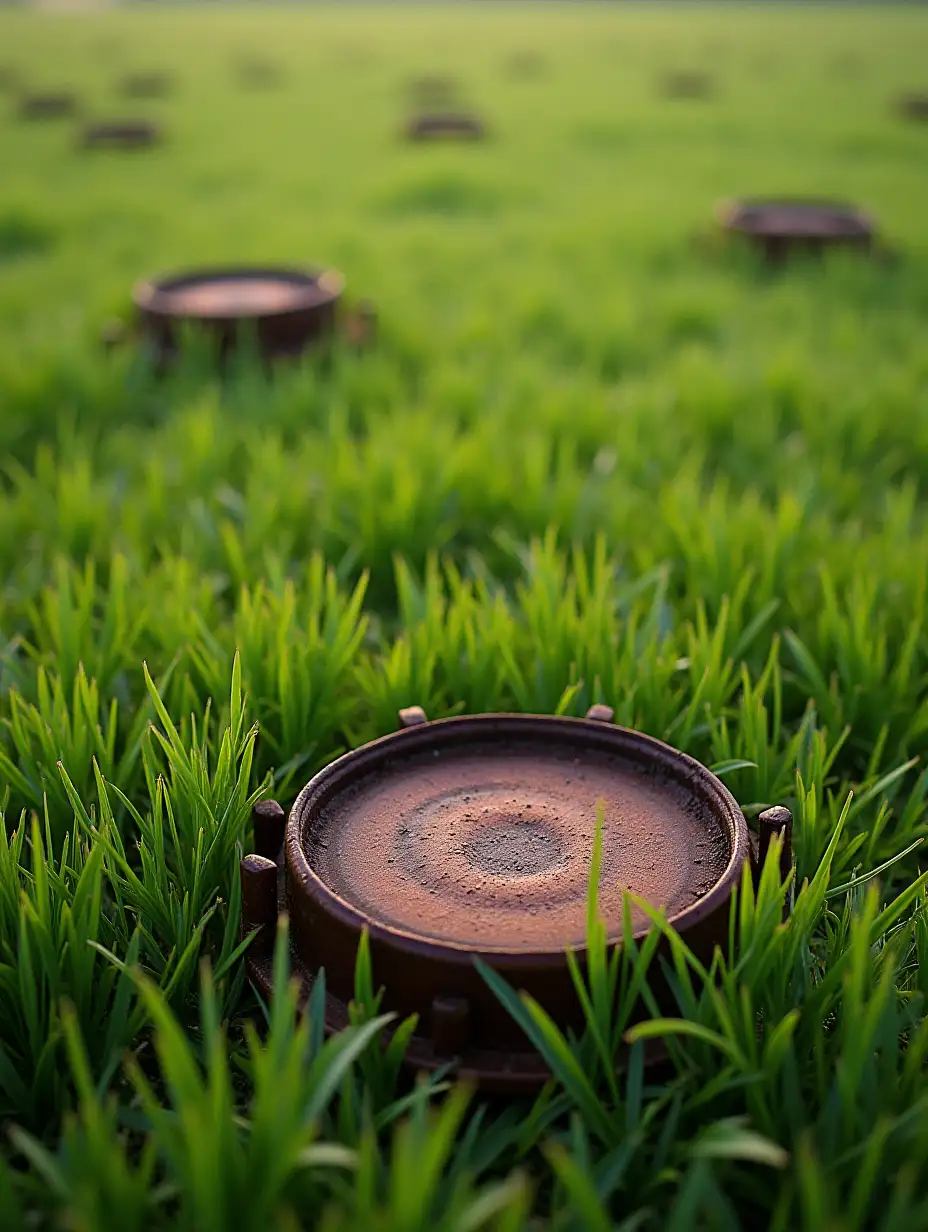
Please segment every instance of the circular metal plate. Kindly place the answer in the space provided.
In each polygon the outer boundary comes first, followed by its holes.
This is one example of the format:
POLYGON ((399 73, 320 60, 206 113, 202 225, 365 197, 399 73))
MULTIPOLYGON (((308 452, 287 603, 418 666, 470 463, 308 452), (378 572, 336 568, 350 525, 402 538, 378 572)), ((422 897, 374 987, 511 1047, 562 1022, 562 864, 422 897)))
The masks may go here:
MULTIPOLYGON (((349 789, 318 806, 313 792, 298 803, 305 862, 325 890, 376 922, 415 937, 490 951, 557 951, 584 944, 590 861, 598 803, 604 811, 600 906, 616 935, 620 927, 621 891, 628 889, 675 918, 700 901, 719 880, 731 858, 732 835, 707 802, 677 780, 622 754, 564 740, 558 728, 542 741, 537 730, 521 736, 511 723, 488 738, 442 744, 436 739, 427 747, 356 774, 349 789)), ((646 916, 636 908, 633 922, 646 927, 646 916)))
POLYGON ((336 307, 344 286, 343 276, 335 270, 313 271, 267 268, 233 268, 191 272, 139 283, 132 294, 144 328, 162 353, 170 353, 176 348, 178 327, 185 323, 208 327, 220 342, 221 352, 226 353, 235 345, 242 326, 249 325, 256 331, 260 351, 267 357, 298 354, 316 340, 333 332, 336 307))
POLYGON ((869 248, 874 238, 874 228, 870 219, 861 211, 844 203, 798 199, 770 199, 724 202, 717 208, 720 222, 727 231, 739 234, 759 245, 771 256, 783 255, 792 250, 819 251, 826 247, 843 245, 869 248))
MULTIPOLYGON (((490 1092, 528 1092, 548 1079, 547 1067, 480 976, 473 960, 480 958, 544 1006, 560 1026, 582 1031, 583 1017, 564 951, 570 948, 583 968, 587 888, 598 804, 601 800, 605 821, 599 903, 613 942, 621 939, 621 890, 631 889, 662 909, 696 955, 709 962, 714 947, 727 941, 730 894, 749 860, 756 878, 774 834, 784 836, 780 873, 789 870, 790 813, 779 806, 761 814, 755 852, 744 818, 725 786, 698 762, 650 737, 611 725, 610 708, 596 705, 585 719, 486 714, 428 722, 417 706, 400 713, 406 729, 353 751, 325 768, 302 790, 288 818, 273 800, 254 808, 255 853, 241 863, 243 932, 259 931, 247 954, 248 974, 266 996, 272 991, 274 922, 279 911, 290 913, 291 963, 306 1002, 319 968, 326 970, 326 1029, 337 1032, 347 1024, 357 949, 363 930, 368 934, 376 984, 385 986, 383 1008, 420 1020, 405 1055, 407 1065, 428 1070, 451 1063, 490 1092)), ((659 963, 653 962, 647 983, 659 1006, 674 1003, 659 963)), ((631 926, 639 937, 652 927, 646 912, 636 911, 631 926)))

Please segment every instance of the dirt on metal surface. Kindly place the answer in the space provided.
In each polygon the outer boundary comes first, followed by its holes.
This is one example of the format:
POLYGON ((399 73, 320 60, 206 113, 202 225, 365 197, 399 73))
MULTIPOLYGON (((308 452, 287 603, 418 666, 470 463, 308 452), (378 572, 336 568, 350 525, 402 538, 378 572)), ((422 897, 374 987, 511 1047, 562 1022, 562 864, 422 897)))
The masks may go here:
MULTIPOLYGON (((695 903, 721 876, 731 852, 725 835, 710 813, 694 808, 692 796, 671 781, 643 773, 619 757, 552 744, 540 754, 536 741, 501 740, 438 753, 429 750, 366 777, 323 808, 306 837, 306 854, 314 871, 333 892, 382 923, 422 937, 491 949, 556 949, 584 943, 587 891, 597 805, 601 799, 605 812, 599 903, 613 932, 620 930, 621 890, 630 890, 673 915, 695 903)), ((636 908, 632 918, 640 925, 647 918, 636 908)))
MULTIPOLYGON (((582 1017, 564 954, 570 947, 584 964, 586 904, 598 803, 605 813, 598 902, 613 940, 622 938, 621 893, 628 889, 664 911, 701 958, 727 939, 729 898, 752 852, 744 817, 723 785, 703 765, 657 741, 611 725, 609 708, 598 706, 583 720, 542 716, 484 715, 428 722, 417 707, 400 713, 406 729, 349 753, 320 772, 300 794, 288 818, 270 801, 255 817, 255 856, 241 865, 245 900, 256 905, 244 926, 262 930, 248 966, 254 981, 267 992, 271 981, 270 945, 275 917, 269 885, 277 884, 277 908, 290 914, 292 959, 306 997, 320 965, 327 971, 327 1026, 334 1031, 346 1023, 358 940, 368 930, 376 982, 386 986, 384 1008, 421 1017, 407 1056, 408 1064, 430 1070, 451 1060, 489 1091, 529 1091, 545 1081, 545 1066, 474 968, 477 956, 537 999, 562 1026, 582 1027, 582 1017)), ((632 908, 632 929, 641 936, 652 927, 646 912, 632 908)), ((660 1003, 670 995, 655 965, 652 990, 660 1003)), ((769 833, 787 833, 786 821, 774 809, 769 833)))

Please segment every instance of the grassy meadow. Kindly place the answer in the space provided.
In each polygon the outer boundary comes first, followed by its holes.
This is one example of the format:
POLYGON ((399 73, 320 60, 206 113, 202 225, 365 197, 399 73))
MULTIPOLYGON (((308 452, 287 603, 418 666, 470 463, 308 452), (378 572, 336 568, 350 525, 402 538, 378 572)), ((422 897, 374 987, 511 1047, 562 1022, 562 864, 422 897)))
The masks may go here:
POLYGON ((928 819, 928 346, 928 126, 898 118, 897 95, 927 89, 928 12, 903 7, 525 5, 162 7, 65 13, 0 12, 0 1128, 0 1228, 475 1232, 479 1229, 847 1232, 928 1230, 928 819), (376 972, 361 949, 352 1027, 324 1042, 318 1001, 297 1021, 282 933, 275 1001, 259 1005, 241 965, 238 856, 249 849, 251 803, 268 794, 288 805, 311 774, 342 751, 395 728, 398 707, 418 703, 432 716, 490 710, 581 713, 599 699, 632 725, 718 766, 749 819, 775 802, 794 809, 795 880, 781 885, 771 862, 756 896, 746 883, 732 912, 731 943, 707 971, 674 939, 675 1014, 635 1029, 665 1039, 672 1065, 655 1077, 636 1048, 621 1079, 612 1066, 649 955, 632 945, 609 957, 591 934, 589 1030, 576 1039, 511 997, 554 1074, 536 1102, 486 1103, 447 1074, 416 1082, 376 1040, 384 1024, 376 972), (335 266, 346 275, 348 300, 377 303, 377 340, 267 372, 244 358, 222 377, 196 345, 166 377, 154 374, 132 341, 106 352, 100 329, 131 314, 131 284, 154 273, 224 262, 335 266), (718 198, 762 194, 838 196, 875 217, 885 248, 873 259, 842 255, 771 269, 714 233, 718 198), (447 75, 490 129, 485 143, 419 146, 401 141, 413 79, 447 75), (164 144, 130 154, 81 149, 80 122, 128 115, 158 120, 164 144), (63 88, 79 96, 80 118, 22 121, 18 94, 63 88), (677 70, 708 73, 710 98, 665 98, 660 83, 677 70), (173 77, 164 98, 123 98, 124 77, 157 70, 173 77), (242 76, 258 60, 277 75, 262 87, 242 76))

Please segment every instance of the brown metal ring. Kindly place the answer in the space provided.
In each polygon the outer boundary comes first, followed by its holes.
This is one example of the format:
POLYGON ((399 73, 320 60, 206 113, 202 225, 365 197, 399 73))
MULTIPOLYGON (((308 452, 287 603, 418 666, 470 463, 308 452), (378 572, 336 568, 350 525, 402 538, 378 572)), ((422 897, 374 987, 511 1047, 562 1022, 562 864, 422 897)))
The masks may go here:
MULTIPOLYGON (((489 992, 472 964, 476 954, 516 986, 531 992, 562 1024, 583 1028, 563 950, 476 946, 416 934, 374 918, 328 886, 307 857, 303 833, 313 814, 378 767, 401 766, 404 759, 485 740, 538 741, 541 756, 552 741, 625 758, 692 791, 726 830, 728 858, 721 874, 695 904, 670 915, 671 922, 699 956, 708 961, 713 948, 728 938, 728 901, 746 863, 754 864, 745 819, 725 786, 701 764, 655 739, 611 725, 609 707, 594 707, 587 719, 510 715, 481 715, 428 722, 419 707, 401 713, 405 729, 345 755, 319 773, 301 792, 284 827, 283 814, 270 805, 261 821, 260 856, 246 858, 262 868, 242 867, 243 878, 258 878, 243 897, 262 904, 260 920, 245 914, 244 927, 264 926, 247 959, 251 979, 267 995, 271 989, 272 904, 258 881, 277 880, 277 908, 291 913, 291 958, 307 998, 316 966, 325 966, 327 979, 326 1028, 332 1032, 347 1022, 345 1004, 351 997, 355 954, 362 930, 367 928, 376 976, 387 984, 385 1007, 404 1015, 419 1012, 424 1026, 411 1042, 406 1063, 429 1070, 456 1058, 460 1073, 472 1076, 487 1090, 516 1092, 533 1090, 550 1076, 541 1060, 489 992), (267 858, 276 845, 276 865, 267 858)), ((771 810, 767 837, 784 830, 787 810, 771 810)), ((666 1002, 668 991, 655 967, 654 994, 666 1002)), ((584 946, 570 945, 583 964, 584 946)), ((634 931, 639 938, 649 930, 646 922, 634 931)))

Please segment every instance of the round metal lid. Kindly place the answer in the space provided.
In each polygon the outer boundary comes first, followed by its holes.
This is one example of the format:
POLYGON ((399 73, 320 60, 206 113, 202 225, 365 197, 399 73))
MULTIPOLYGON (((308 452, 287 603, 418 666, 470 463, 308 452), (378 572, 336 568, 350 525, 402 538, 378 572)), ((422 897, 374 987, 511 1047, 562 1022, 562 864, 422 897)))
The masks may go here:
POLYGON ((236 321, 253 320, 314 309, 335 302, 343 291, 344 279, 338 271, 311 272, 286 269, 232 268, 194 272, 140 282, 134 289, 133 299, 137 307, 148 313, 178 319, 236 321))
MULTIPOLYGON (((417 706, 400 713, 405 729, 347 754, 321 771, 301 792, 287 820, 275 801, 263 801, 254 812, 255 852, 241 863, 243 932, 259 931, 247 954, 248 974, 265 995, 271 991, 273 928, 279 910, 290 914, 291 962, 305 1001, 320 967, 326 974, 325 1017, 329 1032, 347 1025, 357 947, 363 930, 368 933, 376 983, 385 987, 383 1008, 420 1019, 405 1053, 406 1064, 424 1070, 451 1063, 485 1089, 507 1093, 537 1089, 548 1077, 545 1064, 490 991, 473 963, 479 957, 541 1003, 561 1025, 582 1029, 583 1019, 565 954, 569 947, 583 966, 587 891, 598 802, 604 810, 603 857, 598 899, 613 941, 620 937, 621 890, 627 888, 663 908, 695 953, 708 962, 714 946, 727 941, 730 894, 748 860, 757 872, 774 833, 786 836, 781 857, 788 868, 791 815, 780 807, 762 813, 756 854, 743 815, 722 782, 692 758, 640 733, 611 726, 612 710, 597 704, 584 719, 504 714, 452 718, 429 723, 417 706)), ((660 1004, 670 993, 656 962, 647 981, 660 1004)), ((640 911, 632 917, 636 934, 648 932, 650 920, 640 911)))
POLYGON ((761 241, 821 245, 832 243, 868 243, 874 236, 873 224, 866 214, 854 207, 841 202, 783 198, 723 202, 718 209, 719 218, 724 228, 761 241))
MULTIPOLYGON (((318 897, 406 937, 490 953, 558 953, 584 944, 589 871, 598 804, 604 811, 600 906, 614 936, 621 931, 621 890, 631 890, 685 925, 687 913, 713 892, 734 860, 739 866, 746 850, 746 828, 737 807, 720 783, 696 763, 667 759, 662 747, 633 734, 604 741, 581 721, 511 716, 484 716, 431 723, 419 737, 340 764, 305 788, 293 810, 300 848, 292 857, 318 897)), ((646 930, 647 916, 636 908, 632 922, 646 930)))

